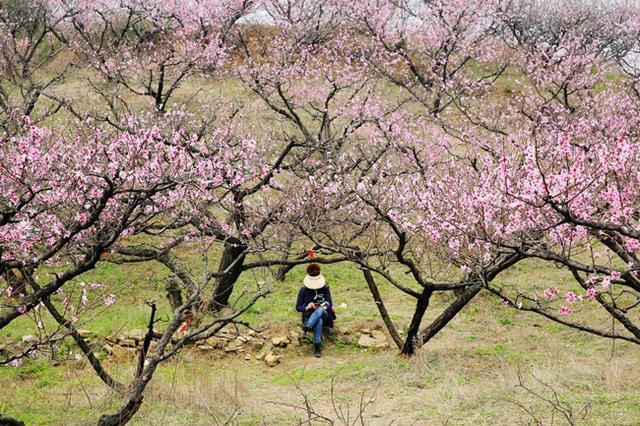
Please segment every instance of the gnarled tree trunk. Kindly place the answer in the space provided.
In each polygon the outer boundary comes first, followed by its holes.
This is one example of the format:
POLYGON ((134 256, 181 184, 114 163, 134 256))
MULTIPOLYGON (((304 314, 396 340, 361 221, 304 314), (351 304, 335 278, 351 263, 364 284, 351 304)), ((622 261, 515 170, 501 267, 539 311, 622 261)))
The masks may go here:
POLYGON ((166 296, 170 304, 172 312, 180 307, 183 303, 182 297, 181 288, 178 282, 172 277, 167 280, 167 282, 164 289, 168 292, 166 296))
POLYGON ((1 413, 0 414, 0 425, 5 426, 25 426, 25 423, 19 420, 6 416, 1 413))
POLYGON ((230 297, 233 291, 234 286, 238 279, 242 271, 242 267, 245 259, 245 251, 248 246, 241 244, 225 243, 221 260, 219 265, 218 272, 221 276, 217 278, 214 287, 212 300, 213 304, 212 309, 217 310, 228 305, 230 297))
POLYGON ((482 288, 481 284, 476 284, 463 289, 459 293, 454 301, 430 324, 420 332, 420 341, 422 345, 424 345, 453 319, 478 293, 482 288))
POLYGON ((373 276, 368 269, 362 269, 363 274, 380 314, 387 329, 394 342, 399 349, 403 347, 404 343, 390 317, 378 289, 377 285, 373 276))
POLYGON ((413 355, 416 349, 419 345, 417 338, 421 322, 425 312, 429 305, 430 298, 433 292, 430 288, 425 288, 417 299, 416 306, 412 320, 410 324, 406 338, 401 353, 407 355, 413 355))

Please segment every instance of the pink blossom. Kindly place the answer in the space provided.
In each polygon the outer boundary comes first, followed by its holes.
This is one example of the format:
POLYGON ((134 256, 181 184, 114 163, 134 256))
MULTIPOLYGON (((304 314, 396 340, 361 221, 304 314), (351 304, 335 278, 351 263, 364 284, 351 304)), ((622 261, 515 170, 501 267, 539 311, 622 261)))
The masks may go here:
POLYGON ((631 239, 626 242, 625 246, 628 251, 634 252, 640 249, 640 241, 639 241, 635 239, 631 239))
POLYGON ((559 313, 563 315, 569 315, 573 312, 571 308, 563 305, 561 305, 558 310, 559 313))
POLYGON ((116 303, 117 298, 115 294, 109 294, 111 295, 107 295, 103 296, 104 305, 107 306, 111 306, 116 303))
MULTIPOLYGON (((46 121, 16 113, 16 136, 0 143, 2 206, 19 210, 0 230, 1 262, 9 260, 36 266, 72 264, 98 240, 119 241, 144 229, 148 222, 187 223, 203 214, 200 232, 215 224, 217 238, 257 238, 261 250, 269 251, 267 239, 292 223, 308 225, 320 235, 340 221, 349 235, 360 235, 360 229, 370 229, 374 254, 397 246, 398 235, 385 225, 390 221, 412 239, 408 253, 418 263, 443 265, 442 277, 462 262, 480 271, 498 259, 496 254, 520 245, 532 258, 574 260, 575 248, 590 247, 594 259, 613 261, 617 253, 602 248, 599 229, 624 229, 619 235, 637 235, 635 216, 640 195, 638 96, 628 89, 639 80, 629 75, 620 84, 605 75, 618 65, 601 48, 637 26, 620 15, 613 20, 592 12, 585 21, 573 19, 580 8, 568 7, 496 8, 501 2, 447 1, 425 2, 333 1, 321 12, 303 2, 257 2, 282 30, 278 37, 255 37, 256 49, 236 49, 226 41, 236 28, 227 28, 228 17, 243 15, 246 1, 188 2, 192 7, 163 2, 135 1, 137 17, 155 37, 140 39, 136 34, 123 38, 112 52, 94 44, 91 20, 105 3, 80 0, 81 7, 70 16, 82 24, 69 26, 70 53, 78 53, 98 84, 117 91, 140 85, 140 75, 165 76, 168 89, 189 90, 185 80, 202 77, 202 69, 212 79, 219 68, 258 95, 255 102, 265 107, 286 104, 282 121, 300 111, 310 131, 334 158, 314 159, 316 147, 295 146, 295 158, 285 157, 274 173, 270 156, 284 139, 310 141, 306 130, 299 136, 296 124, 270 127, 258 140, 253 137, 262 129, 245 118, 254 108, 239 111, 230 122, 192 136, 200 121, 185 109, 157 114, 134 113, 115 118, 128 131, 107 130, 88 122, 66 132, 35 126, 46 121), (562 36, 550 44, 533 27, 514 45, 499 33, 504 19, 527 23, 552 22, 562 36), (527 89, 495 97, 493 70, 505 63, 527 89), (476 122, 467 123, 463 116, 448 123, 447 98, 459 105, 483 105, 467 109, 476 122), (389 84, 418 102, 407 108, 377 90, 389 84), (270 182, 238 201, 234 196, 264 180, 270 182), (138 207, 130 194, 141 194, 138 207), (57 257, 48 251, 64 247, 57 257), (22 207, 23 194, 33 194, 22 207), (543 244, 530 244, 532 235, 543 244)), ((127 17, 128 1, 110 1, 104 24, 127 17)), ((594 300, 598 281, 605 290, 621 275, 617 271, 589 283, 586 297, 594 300)), ((0 46, 28 48, 29 39, 14 31, 17 40, 0 46)), ((640 241, 621 236, 628 251, 640 250, 640 241)), ((558 288, 546 288, 542 296, 549 301, 560 296, 558 288)), ((584 296, 567 291, 564 304, 574 304, 584 296)), ((89 305, 85 283, 81 283, 80 307, 89 305)), ((101 295, 105 307, 117 302, 113 293, 101 295)), ((117 254, 113 247, 105 247, 101 261, 117 254)), ((190 228, 187 239, 208 240, 190 228)), ((77 314, 68 297, 64 301, 65 310, 77 314)), ((559 313, 570 314, 570 307, 560 306, 559 313)))
POLYGON ((576 302, 578 300, 578 296, 573 292, 572 291, 568 291, 565 296, 565 298, 567 302, 572 304, 576 302))
POLYGON ((21 305, 16 309, 20 314, 24 314, 27 310, 27 307, 25 305, 21 305))

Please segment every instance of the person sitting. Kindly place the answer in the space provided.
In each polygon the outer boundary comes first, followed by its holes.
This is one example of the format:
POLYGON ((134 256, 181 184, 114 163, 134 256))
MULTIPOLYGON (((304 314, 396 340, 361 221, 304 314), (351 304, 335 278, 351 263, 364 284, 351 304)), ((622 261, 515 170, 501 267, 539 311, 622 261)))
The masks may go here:
POLYGON ((321 357, 321 347, 323 327, 332 327, 335 317, 330 289, 326 282, 324 276, 320 274, 321 269, 319 265, 314 263, 307 266, 307 274, 298 293, 296 305, 296 310, 302 313, 302 320, 305 330, 313 331, 314 353, 315 357, 321 357))

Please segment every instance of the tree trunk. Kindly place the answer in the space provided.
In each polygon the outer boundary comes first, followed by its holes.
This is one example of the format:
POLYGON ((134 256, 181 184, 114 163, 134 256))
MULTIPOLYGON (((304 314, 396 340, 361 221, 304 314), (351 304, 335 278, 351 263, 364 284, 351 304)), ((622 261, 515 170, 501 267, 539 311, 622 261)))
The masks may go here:
POLYGON ((17 419, 6 416, 1 413, 0 414, 0 425, 5 426, 25 426, 25 423, 17 419))
POLYGON ((514 265, 522 259, 519 255, 513 254, 509 254, 501 259, 493 268, 489 270, 484 278, 477 275, 473 275, 468 277, 467 281, 476 283, 463 288, 454 293, 457 297, 432 323, 422 330, 420 334, 420 340, 421 346, 425 344, 452 320, 482 289, 484 282, 490 282, 501 272, 514 265))
POLYGON ((183 303, 181 291, 181 288, 177 281, 172 277, 167 280, 165 287, 167 292, 166 296, 170 304, 172 312, 180 307, 183 303))
MULTIPOLYGON (((280 282, 284 282, 287 273, 292 269, 293 269, 293 265, 282 264, 278 268, 274 278, 280 282)), ((288 261, 291 250, 293 240, 290 236, 286 244, 286 253, 280 258, 284 262, 288 261)))
MULTIPOLYGON (((281 265, 277 270, 276 274, 275 275, 275 279, 280 282, 284 282, 285 281, 286 275, 293 267, 292 265, 281 265)), ((286 258, 283 260, 287 260, 286 258)))
POLYGON ((431 289, 425 288, 417 299, 416 307, 414 313, 401 353, 405 355, 414 355, 416 347, 420 346, 417 340, 420 325, 425 312, 428 307, 431 296, 433 292, 431 289))
MULTIPOLYGON (((118 413, 110 415, 102 415, 99 419, 98 426, 121 426, 127 424, 138 411, 143 401, 145 388, 152 378, 160 359, 158 358, 152 360, 146 370, 144 361, 153 335, 153 326, 155 322, 156 306, 154 303, 150 303, 151 313, 148 325, 148 330, 145 336, 143 346, 140 353, 134 384, 130 389, 130 395, 127 401, 118 413)), ((161 339, 166 339, 166 333, 175 333, 179 318, 174 317, 173 321, 169 328, 161 339)))
POLYGON ((142 391, 138 395, 137 391, 136 394, 133 398, 129 399, 119 412, 113 415, 102 415, 98 422, 98 426, 122 426, 129 422, 139 409, 143 401, 142 391))
POLYGON ((237 244, 226 243, 224 247, 223 254, 219 264, 218 273, 223 275, 216 280, 215 286, 213 292, 213 304, 212 309, 217 310, 228 305, 230 297, 233 291, 234 286, 240 276, 245 258, 244 252, 247 247, 241 244, 237 244))
POLYGON ((482 288, 481 284, 476 284, 464 289, 448 307, 428 326, 420 333, 420 339, 421 345, 425 344, 452 320, 466 305, 469 302, 477 295, 482 288))
POLYGON ((362 271, 369 288, 380 314, 391 337, 399 349, 403 347, 403 341, 399 334, 388 313, 380 294, 374 278, 369 270, 363 269, 362 271))

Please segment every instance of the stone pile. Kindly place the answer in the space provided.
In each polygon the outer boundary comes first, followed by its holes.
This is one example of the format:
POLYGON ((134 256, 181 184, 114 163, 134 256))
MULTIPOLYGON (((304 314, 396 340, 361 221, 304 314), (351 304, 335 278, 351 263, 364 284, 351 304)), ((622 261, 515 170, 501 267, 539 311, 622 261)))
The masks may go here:
MULTIPOLYGON (((245 333, 239 333, 233 326, 228 326, 219 331, 216 336, 207 339, 196 344, 195 348, 201 352, 217 356, 241 356, 247 361, 255 359, 263 362, 270 367, 277 365, 283 357, 283 350, 288 347, 295 347, 300 346, 301 332, 297 331, 291 331, 285 334, 272 335, 269 330, 259 333, 253 330, 249 330, 245 333)), ((105 341, 103 348, 115 362, 129 361, 136 356, 143 344, 145 334, 145 330, 132 330, 111 335, 105 341)), ((157 349, 157 340, 151 340, 150 351, 157 349)))
MULTIPOLYGON (((221 357, 230 356, 241 357, 246 361, 257 360, 272 368, 280 363, 287 348, 296 348, 300 347, 305 336, 301 328, 288 326, 280 324, 259 332, 252 330, 241 332, 233 325, 229 325, 219 331, 216 335, 196 344, 194 348, 208 356, 221 357)), ((135 329, 112 334, 103 340, 99 340, 90 330, 78 330, 81 336, 90 342, 100 345, 113 362, 129 362, 139 355, 147 330, 135 329)), ((350 345, 356 345, 362 348, 374 348, 381 349, 390 347, 390 342, 380 326, 374 325, 370 327, 336 327, 330 332, 331 338, 350 345)), ((36 336, 26 335, 22 337, 22 345, 37 340, 36 336)), ((155 339, 150 342, 150 352, 155 351, 159 342, 155 339)), ((0 347, 0 352, 6 352, 9 348, 7 343, 0 347)), ((311 333, 307 333, 305 342, 310 343, 312 338, 311 333)), ((170 343, 166 349, 171 349, 170 343)))
POLYGON ((361 329, 359 337, 357 343, 359 347, 366 348, 387 348, 390 346, 385 333, 380 330, 376 329, 361 329))
POLYGON ((355 345, 362 348, 374 348, 381 349, 390 347, 390 341, 380 325, 376 324, 369 327, 364 327, 360 328, 356 327, 352 328, 336 327, 336 331, 339 339, 346 344, 355 345))
MULTIPOLYGON (((123 362, 128 361, 136 357, 143 344, 146 333, 144 330, 139 329, 135 329, 127 332, 122 332, 108 336, 105 340, 103 348, 113 361, 118 362, 123 362)), ((157 341, 152 340, 150 346, 150 351, 154 350, 157 346, 157 341)))
MULTIPOLYGON (((21 336, 20 341, 15 341, 11 339, 8 339, 4 341, 0 341, 0 355, 9 356, 19 354, 28 349, 32 350, 29 355, 33 355, 38 354, 41 347, 48 347, 46 336, 39 336, 32 334, 26 334, 21 336)), ((88 330, 79 329, 78 332, 87 342, 92 343, 96 336, 88 330)))

